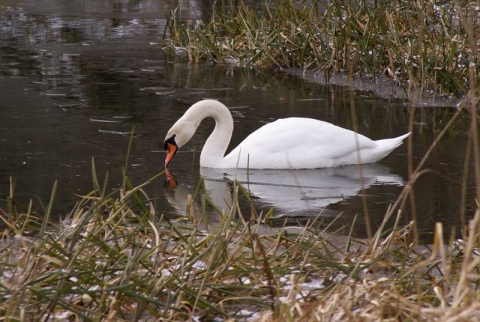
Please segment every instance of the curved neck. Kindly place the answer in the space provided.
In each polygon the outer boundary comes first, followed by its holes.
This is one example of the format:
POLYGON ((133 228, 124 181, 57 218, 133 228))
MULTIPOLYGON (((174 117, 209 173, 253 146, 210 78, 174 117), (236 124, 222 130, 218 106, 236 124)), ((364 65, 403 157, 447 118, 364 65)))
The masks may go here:
POLYGON ((192 118, 198 120, 198 123, 195 128, 196 129, 202 120, 208 117, 212 117, 215 121, 215 128, 206 141, 200 156, 200 165, 204 167, 210 167, 217 166, 223 162, 226 151, 230 142, 233 130, 233 119, 230 112, 226 106, 219 102, 214 100, 205 100, 193 105, 187 112, 185 115, 191 114, 192 118))

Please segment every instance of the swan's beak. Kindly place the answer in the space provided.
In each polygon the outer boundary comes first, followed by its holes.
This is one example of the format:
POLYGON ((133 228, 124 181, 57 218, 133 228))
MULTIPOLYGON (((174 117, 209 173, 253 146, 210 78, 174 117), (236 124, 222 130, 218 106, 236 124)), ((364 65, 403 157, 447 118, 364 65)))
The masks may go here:
POLYGON ((174 144, 170 143, 166 143, 167 157, 166 155, 165 163, 165 167, 166 169, 174 156, 178 149, 178 147, 174 144))
POLYGON ((176 136, 174 136, 164 142, 164 148, 167 152, 167 155, 165 161, 165 167, 166 169, 173 158, 176 153, 178 149, 178 147, 175 142, 174 137, 176 136))

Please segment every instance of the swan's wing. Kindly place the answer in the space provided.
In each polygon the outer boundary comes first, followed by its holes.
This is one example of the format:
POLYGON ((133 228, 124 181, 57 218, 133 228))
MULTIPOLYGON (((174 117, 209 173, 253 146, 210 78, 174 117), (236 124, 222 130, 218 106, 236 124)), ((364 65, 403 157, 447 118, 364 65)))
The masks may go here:
MULTIPOLYGON (((236 155, 241 152, 242 155, 248 154, 253 163, 259 158, 266 164, 271 164, 275 160, 279 160, 287 158, 293 167, 311 167, 310 163, 320 162, 320 166, 328 160, 335 160, 351 154, 358 150, 366 149, 375 147, 376 143, 368 138, 354 132, 334 125, 329 123, 317 120, 304 118, 288 118, 278 120, 262 127, 248 136, 231 154, 236 155)), ((332 166, 325 163, 323 166, 332 166)))

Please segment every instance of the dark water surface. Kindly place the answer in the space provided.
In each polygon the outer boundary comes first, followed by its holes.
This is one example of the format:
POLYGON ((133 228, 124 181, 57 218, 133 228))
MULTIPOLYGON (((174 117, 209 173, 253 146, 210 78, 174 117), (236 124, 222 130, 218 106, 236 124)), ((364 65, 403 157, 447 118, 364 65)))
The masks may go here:
MULTIPOLYGON (((325 86, 305 81, 292 75, 222 66, 197 65, 168 61, 158 43, 164 30, 166 13, 176 8, 177 1, 52 1, 0 1, 0 198, 4 200, 9 194, 11 176, 15 181, 15 200, 26 205, 32 197, 37 208, 48 202, 54 181, 59 181, 54 213, 62 217, 72 208, 76 200, 93 189, 91 172, 93 159, 100 178, 107 176, 112 188, 120 184, 130 132, 135 127, 135 137, 128 172, 133 184, 140 184, 162 171, 165 156, 161 145, 167 130, 191 104, 203 98, 219 99, 231 108, 236 126, 231 146, 235 146, 250 133, 262 125, 278 118, 296 116, 317 118, 351 129, 356 125, 359 132, 375 139, 398 136, 408 131, 410 105, 404 101, 380 99, 366 92, 355 92, 352 100, 348 89, 333 85, 325 86), (355 109, 356 119, 352 120, 352 101, 355 109)), ((173 193, 164 187, 164 175, 145 188, 155 202, 159 214, 174 216, 183 213, 187 196, 196 185, 199 175, 204 176, 207 192, 224 208, 235 177, 246 182, 259 210, 266 211, 274 206, 276 215, 285 214, 293 221, 321 215, 327 221, 343 212, 339 225, 349 229, 354 217, 359 216, 355 231, 358 236, 364 236, 362 193, 363 187, 372 224, 378 227, 389 205, 396 199, 408 177, 407 144, 403 145, 382 161, 364 168, 361 182, 357 167, 300 171, 253 171, 249 173, 198 169, 198 153, 214 124, 207 120, 190 143, 177 154, 171 167, 178 184, 173 193)), ((466 136, 468 120, 460 118, 446 138, 442 139, 426 166, 429 170, 418 179, 414 187, 419 228, 428 233, 437 221, 445 222, 448 229, 460 226, 462 203, 468 219, 474 207, 471 193, 463 204, 461 194, 465 163, 471 172, 473 165, 464 161, 466 136)), ((417 164, 455 110, 435 105, 423 105, 416 110, 413 140, 413 163, 417 164)), ((182 2, 176 13, 191 24, 208 14, 202 1, 182 2)), ((411 209, 406 207, 403 222, 410 222, 411 209)), ((467 177, 467 191, 474 190, 473 178, 467 177)))

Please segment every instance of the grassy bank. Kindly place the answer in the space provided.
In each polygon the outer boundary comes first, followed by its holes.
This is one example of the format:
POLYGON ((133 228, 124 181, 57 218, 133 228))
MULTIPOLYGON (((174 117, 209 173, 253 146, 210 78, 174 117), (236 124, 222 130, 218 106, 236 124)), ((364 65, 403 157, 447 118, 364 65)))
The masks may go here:
POLYGON ((480 41, 479 18, 480 7, 474 2, 425 0, 419 1, 290 1, 276 0, 266 1, 259 11, 258 4, 251 8, 240 2, 223 0, 213 3, 210 15, 205 21, 190 25, 179 20, 175 11, 170 14, 164 37, 165 49, 174 54, 188 57, 190 61, 210 60, 216 63, 226 63, 244 66, 287 68, 292 67, 315 70, 326 78, 335 73, 347 73, 351 78, 358 77, 376 79, 379 75, 386 76, 405 89, 406 93, 462 95, 474 89, 478 81, 479 67, 477 46, 480 41))
MULTIPOLYGON (((218 215, 218 222, 210 223, 204 221, 205 207, 191 207, 186 216, 175 220, 167 220, 157 213, 152 202, 142 189, 143 185, 133 187, 126 176, 122 188, 108 195, 96 179, 97 188, 90 194, 79 199, 76 206, 65 219, 58 222, 49 219, 49 208, 39 217, 27 209, 21 210, 11 202, 1 210, 0 217, 7 228, 3 230, 0 252, 0 316, 7 321, 62 321, 67 320, 102 321, 180 321, 192 319, 210 320, 214 317, 270 321, 311 321, 387 319, 396 320, 422 320, 477 319, 480 313, 479 271, 480 261, 478 254, 480 211, 476 213, 465 232, 464 240, 444 240, 441 223, 437 225, 432 247, 414 246, 414 225, 395 227, 382 234, 378 232, 369 240, 357 240, 348 236, 341 238, 330 235, 315 219, 303 227, 283 227, 272 233, 260 234, 262 215, 248 223, 237 204, 240 186, 234 186, 233 203, 229 211, 218 215)), ((208 197, 199 191, 200 200, 208 205, 208 197)), ((402 216, 400 211, 391 214, 402 216)))

